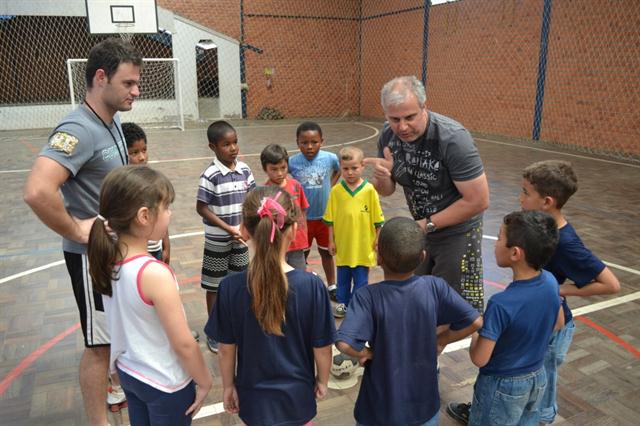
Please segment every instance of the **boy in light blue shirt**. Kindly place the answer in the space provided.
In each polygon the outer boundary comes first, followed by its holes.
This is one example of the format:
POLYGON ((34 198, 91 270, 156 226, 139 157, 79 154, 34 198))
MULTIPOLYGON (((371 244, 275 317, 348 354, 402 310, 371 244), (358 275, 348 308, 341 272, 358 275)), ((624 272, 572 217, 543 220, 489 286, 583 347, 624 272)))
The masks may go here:
POLYGON ((331 189, 338 179, 340 174, 340 165, 336 154, 320 149, 323 143, 322 131, 319 125, 313 122, 303 122, 298 127, 296 131, 297 144, 301 152, 289 158, 289 172, 295 180, 301 183, 310 206, 307 210, 308 248, 305 253, 305 257, 308 257, 313 240, 316 240, 327 282, 331 299, 336 300, 336 281, 335 262, 329 251, 329 228, 322 220, 326 207, 331 189))

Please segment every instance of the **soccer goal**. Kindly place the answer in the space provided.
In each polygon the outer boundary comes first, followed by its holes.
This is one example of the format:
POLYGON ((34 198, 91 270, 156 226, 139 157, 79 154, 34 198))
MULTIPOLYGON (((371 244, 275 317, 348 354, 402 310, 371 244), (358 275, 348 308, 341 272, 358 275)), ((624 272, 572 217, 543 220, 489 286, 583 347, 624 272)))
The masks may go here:
MULTIPOLYGON (((140 95, 134 103, 131 111, 120 113, 122 122, 133 121, 146 127, 165 128, 178 128, 184 131, 184 120, 178 62, 177 58, 144 58, 141 72, 140 95)), ((87 59, 67 59, 68 80, 72 108, 82 102, 86 93, 86 85, 85 72, 87 59)))

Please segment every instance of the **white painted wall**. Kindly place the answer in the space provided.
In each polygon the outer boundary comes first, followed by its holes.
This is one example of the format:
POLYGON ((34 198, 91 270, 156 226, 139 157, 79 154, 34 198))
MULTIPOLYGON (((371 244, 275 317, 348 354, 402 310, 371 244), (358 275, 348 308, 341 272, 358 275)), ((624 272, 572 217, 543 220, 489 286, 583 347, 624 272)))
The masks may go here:
POLYGON ((241 105, 239 43, 235 40, 210 30, 184 18, 175 15, 174 23, 176 31, 173 35, 173 55, 180 60, 180 76, 182 83, 183 106, 186 119, 199 119, 198 106, 195 46, 201 40, 211 40, 217 45, 218 57, 218 71, 220 91, 219 108, 221 118, 241 118, 242 111, 241 105))

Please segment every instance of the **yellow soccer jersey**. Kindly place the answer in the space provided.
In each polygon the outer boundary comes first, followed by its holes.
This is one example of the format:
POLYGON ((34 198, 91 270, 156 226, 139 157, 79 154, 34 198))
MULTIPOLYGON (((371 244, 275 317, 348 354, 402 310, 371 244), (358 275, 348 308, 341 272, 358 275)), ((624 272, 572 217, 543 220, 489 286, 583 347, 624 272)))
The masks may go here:
POLYGON ((364 180, 360 186, 352 192, 345 182, 341 181, 332 188, 323 218, 324 222, 333 227, 333 231, 336 248, 336 265, 353 267, 358 266, 364 266, 371 267, 376 265, 376 258, 373 246, 376 235, 376 227, 383 226, 384 218, 378 195, 373 185, 364 180))

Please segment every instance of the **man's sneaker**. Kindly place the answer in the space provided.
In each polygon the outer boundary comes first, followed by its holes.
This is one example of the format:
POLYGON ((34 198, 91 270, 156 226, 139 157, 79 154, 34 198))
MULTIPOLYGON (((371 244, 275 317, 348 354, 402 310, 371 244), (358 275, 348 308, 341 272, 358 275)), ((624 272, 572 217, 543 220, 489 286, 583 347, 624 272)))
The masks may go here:
POLYGON ((127 406, 126 396, 121 386, 112 385, 108 387, 107 399, 107 403, 109 407, 110 411, 115 412, 119 411, 127 406))
POLYGON ((214 353, 218 353, 218 342, 211 338, 207 337, 207 345, 209 350, 214 353))
POLYGON ((452 402, 447 405, 446 410, 447 414, 459 422, 464 425, 468 425, 471 403, 458 403, 452 402))
POLYGON ((344 304, 340 303, 336 305, 334 309, 334 316, 337 318, 341 318, 345 317, 347 309, 347 306, 344 304))
POLYGON ((193 337, 196 341, 199 341, 199 337, 200 337, 199 333, 195 330, 191 330, 191 333, 193 337))
POLYGON ((328 291, 330 299, 331 300, 335 302, 337 302, 337 287, 334 283, 333 285, 328 286, 328 291))

